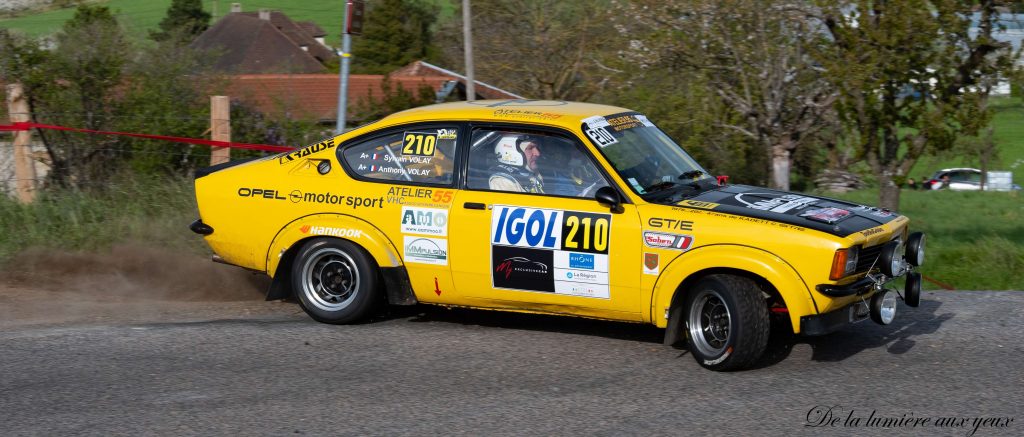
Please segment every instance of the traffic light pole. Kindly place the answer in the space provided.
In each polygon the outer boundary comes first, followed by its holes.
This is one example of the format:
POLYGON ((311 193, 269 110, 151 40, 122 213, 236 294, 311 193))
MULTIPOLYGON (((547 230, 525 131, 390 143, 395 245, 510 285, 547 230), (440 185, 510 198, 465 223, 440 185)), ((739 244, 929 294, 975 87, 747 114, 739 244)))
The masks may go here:
POLYGON ((347 0, 345 3, 344 18, 342 34, 342 49, 340 55, 340 63, 338 105, 335 134, 340 134, 345 131, 346 121, 347 101, 348 87, 349 65, 351 57, 351 37, 349 33, 350 4, 347 0))

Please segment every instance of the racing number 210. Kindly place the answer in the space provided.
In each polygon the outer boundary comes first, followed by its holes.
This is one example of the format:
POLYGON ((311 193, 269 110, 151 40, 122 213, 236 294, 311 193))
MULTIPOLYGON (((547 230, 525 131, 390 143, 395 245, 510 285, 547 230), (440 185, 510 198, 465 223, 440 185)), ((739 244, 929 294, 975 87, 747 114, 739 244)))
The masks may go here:
POLYGON ((592 252, 606 253, 608 248, 609 224, 609 218, 599 215, 593 216, 589 215, 583 215, 567 214, 565 220, 566 236, 563 244, 565 249, 592 252))
POLYGON ((437 138, 436 134, 410 132, 405 134, 402 151, 403 155, 430 156, 434 155, 437 138))

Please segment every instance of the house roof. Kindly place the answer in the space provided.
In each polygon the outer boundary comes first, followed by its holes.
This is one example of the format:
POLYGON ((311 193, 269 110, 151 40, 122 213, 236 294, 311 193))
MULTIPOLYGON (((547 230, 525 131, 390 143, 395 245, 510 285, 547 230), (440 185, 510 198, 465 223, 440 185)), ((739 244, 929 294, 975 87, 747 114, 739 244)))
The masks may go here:
MULTIPOLYGON (((467 82, 467 78, 460 74, 423 61, 416 61, 412 63, 392 72, 391 77, 414 76, 437 76, 450 78, 459 82, 463 88, 467 82)), ((479 81, 480 80, 474 80, 476 95, 485 99, 524 99, 524 97, 479 81)))
MULTIPOLYGON (((271 22, 241 13, 233 13, 227 15, 201 34, 191 45, 194 49, 212 51, 219 54, 213 66, 219 70, 234 73, 320 73, 326 71, 325 67, 313 56, 298 46, 271 22)), ((320 45, 313 40, 313 44, 320 45)))
MULTIPOLYGON (((322 63, 327 60, 336 57, 335 53, 314 39, 315 35, 307 31, 307 27, 299 24, 290 19, 287 15, 279 11, 269 11, 270 23, 274 26, 298 46, 307 48, 309 54, 316 58, 322 63)), ((239 12, 228 15, 238 14, 259 19, 260 12, 239 12)), ((314 24, 312 25, 318 29, 322 36, 327 34, 321 29, 314 24)))
MULTIPOLYGON (((337 116, 339 77, 334 74, 251 74, 232 76, 227 93, 233 98, 237 98, 252 105, 261 112, 322 121, 335 121, 337 116)), ((382 92, 383 75, 349 75, 348 108, 352 113, 360 106, 380 99, 382 92)), ((390 80, 392 84, 400 86, 415 94, 421 86, 425 85, 436 91, 450 79, 446 77, 429 76, 401 77, 392 76, 390 80)))
POLYGON ((312 21, 301 21, 295 23, 302 28, 306 33, 315 38, 328 36, 326 31, 325 31, 314 22, 312 21))

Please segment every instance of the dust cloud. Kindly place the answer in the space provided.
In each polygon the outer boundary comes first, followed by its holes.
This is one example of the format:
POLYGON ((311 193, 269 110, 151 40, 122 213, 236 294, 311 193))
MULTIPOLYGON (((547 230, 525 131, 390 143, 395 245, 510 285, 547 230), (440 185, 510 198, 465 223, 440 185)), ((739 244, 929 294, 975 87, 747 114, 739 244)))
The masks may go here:
POLYGON ((174 301, 197 302, 258 301, 263 299, 270 280, 266 275, 258 274, 237 267, 214 263, 207 257, 192 253, 148 246, 143 243, 118 244, 109 249, 92 252, 73 252, 48 249, 29 249, 13 258, 0 268, 0 274, 8 288, 36 291, 44 299, 47 293, 60 293, 64 299, 69 297, 102 302, 133 301, 174 301))

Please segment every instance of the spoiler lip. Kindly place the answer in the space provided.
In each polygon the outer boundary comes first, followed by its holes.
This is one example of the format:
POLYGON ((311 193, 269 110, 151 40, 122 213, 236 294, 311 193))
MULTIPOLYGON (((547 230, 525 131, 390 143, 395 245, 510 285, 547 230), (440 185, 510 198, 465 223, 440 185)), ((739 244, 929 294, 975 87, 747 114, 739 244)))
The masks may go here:
POLYGON ((227 162, 211 166, 196 169, 194 173, 194 178, 197 179, 221 170, 252 161, 263 158, 258 156, 259 157, 246 158, 227 162))

